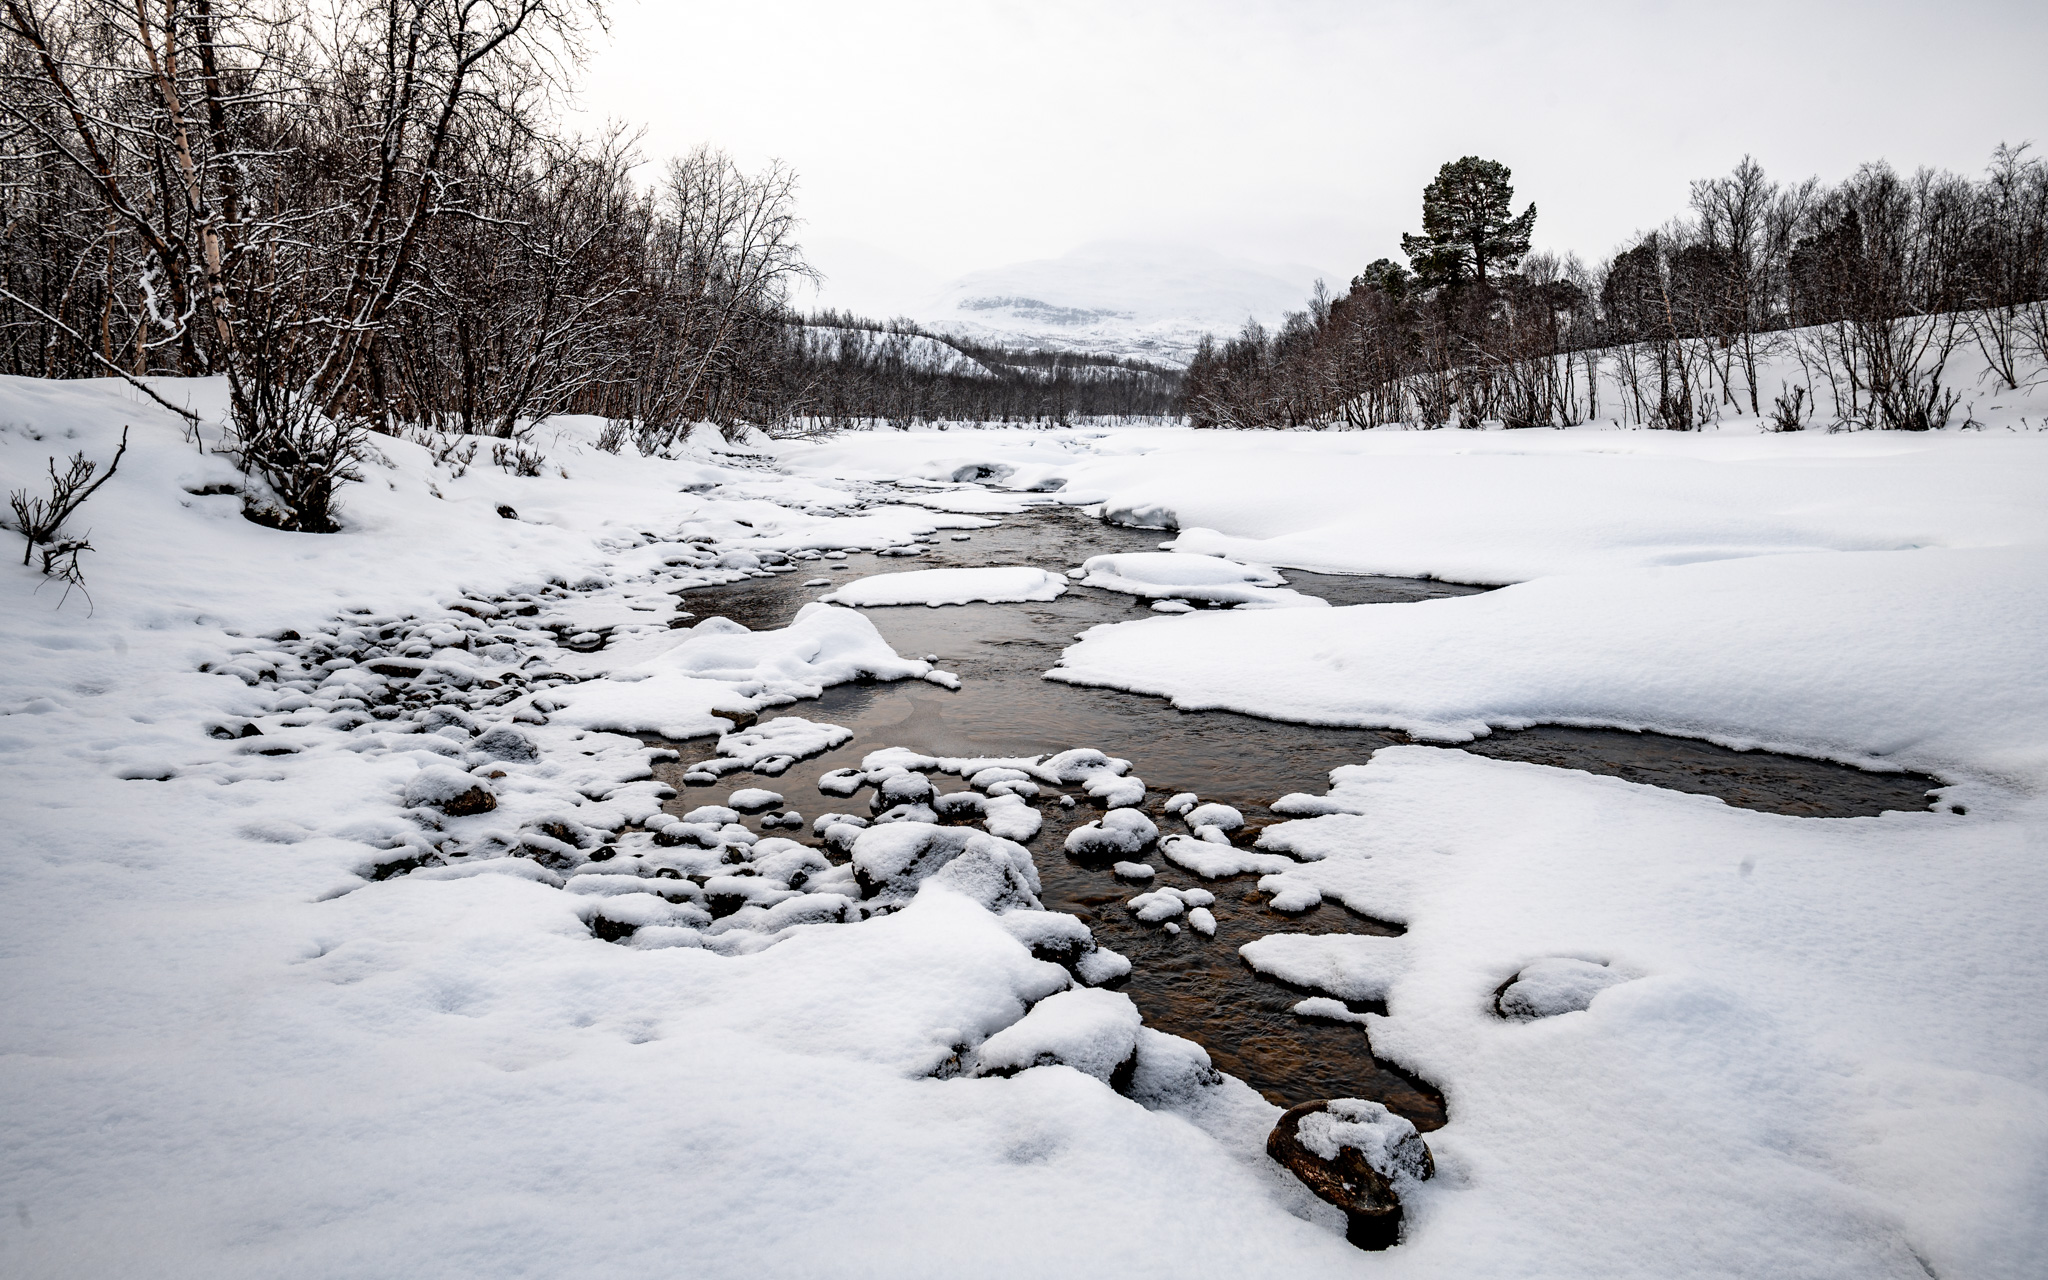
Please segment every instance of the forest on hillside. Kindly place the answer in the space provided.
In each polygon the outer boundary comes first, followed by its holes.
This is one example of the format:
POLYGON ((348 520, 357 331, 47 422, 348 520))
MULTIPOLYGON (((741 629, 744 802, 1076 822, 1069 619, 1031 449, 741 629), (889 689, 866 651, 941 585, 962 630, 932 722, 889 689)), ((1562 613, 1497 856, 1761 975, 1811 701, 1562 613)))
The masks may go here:
POLYGON ((491 438, 501 466, 533 466, 521 438, 535 420, 573 411, 612 419, 605 446, 664 452, 700 421, 737 431, 939 419, 1063 421, 1078 415, 1158 415, 1175 407, 1175 371, 1106 361, 960 349, 906 325, 793 313, 790 288, 814 275, 800 248, 796 174, 774 162, 752 173, 713 147, 650 163, 625 127, 586 137, 558 124, 585 39, 603 26, 602 9, 585 1, 346 0, 324 8, 246 0, 0 0, 0 373, 56 378, 120 377, 155 399, 150 376, 220 376, 230 389, 230 449, 261 494, 253 513, 286 529, 328 530, 334 487, 349 480, 371 434, 413 432, 491 438))
POLYGON ((1203 345, 1186 373, 1185 408, 1196 425, 1258 428, 1379 424, 1561 426, 1598 418, 1668 429, 1696 429, 1724 414, 1750 414, 1784 430, 1819 426, 1922 430, 1952 423, 1961 398, 1950 359, 1969 348, 2001 387, 2016 388, 2048 367, 2048 166, 2025 146, 1999 146, 1981 178, 1868 163, 1843 182, 1776 183, 1749 157, 1727 175, 1692 183, 1689 211, 1590 266, 1575 255, 1530 252, 1536 207, 1514 212, 1510 169, 1471 155, 1445 165, 1424 192, 1421 233, 1402 236, 1407 266, 1382 257, 1356 276, 1341 296, 1319 293, 1273 331, 1251 322, 1236 337, 1203 345))

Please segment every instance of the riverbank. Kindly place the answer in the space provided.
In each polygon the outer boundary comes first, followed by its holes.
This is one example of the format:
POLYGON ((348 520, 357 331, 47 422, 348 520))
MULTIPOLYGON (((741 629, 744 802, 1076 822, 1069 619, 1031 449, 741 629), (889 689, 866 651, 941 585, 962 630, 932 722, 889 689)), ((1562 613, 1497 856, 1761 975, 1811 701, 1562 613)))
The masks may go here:
MULTIPOLYGON (((1177 431, 912 433, 729 449, 704 441, 680 462, 604 455, 587 424, 556 424, 543 476, 452 466, 399 441, 349 494, 346 532, 326 538, 257 529, 208 489, 233 475, 112 386, 5 382, 5 483, 26 484, 50 452, 107 454, 124 421, 139 439, 92 508, 91 613, 10 569, 0 625, 6 806, 6 1181, 0 1257, 28 1275, 162 1275, 594 1273, 689 1264, 708 1273, 1346 1272, 1600 1274, 2022 1275, 2048 1132, 2047 1024, 2031 1010, 2048 968, 2034 928, 2047 901, 2036 682, 2022 661, 2040 600, 2044 454, 2039 436, 1669 438, 1622 432, 1235 437, 1177 431), (684 784, 634 733, 662 733, 704 753, 737 718, 820 720, 864 687, 974 706, 974 652, 894 646, 859 612, 817 643, 758 630, 744 671, 688 648, 714 594, 913 568, 954 545, 1010 563, 1000 521, 1041 505, 1094 506, 1174 530, 1118 538, 1321 569, 1522 585, 1479 595, 1343 608, 1105 615, 1066 667, 1170 696, 1307 720, 1282 694, 1341 705, 1352 727, 1401 709, 1419 730, 1564 720, 1662 728, 1934 773, 1941 807, 1838 820, 1759 813, 1671 790, 1414 744, 1361 753, 1329 788, 1290 779, 1257 799, 1328 790, 1327 814, 1267 828, 1259 843, 1327 904, 1405 929, 1358 945, 1372 1049, 1443 1091, 1451 1123, 1429 1135, 1439 1163, 1399 1249, 1364 1259, 1260 1147, 1278 1108, 1240 1084, 1185 1107, 1146 1104, 1068 1066, 979 1079, 938 1070, 1077 978, 1018 940, 994 910, 936 886, 875 919, 720 932, 721 945, 623 946, 594 935, 589 900, 546 882, 656 849, 649 821, 776 781, 738 772, 711 789, 684 784), (1623 979, 1578 1013, 1514 1022, 1492 1012, 1496 989, 1544 957, 1597 961, 1623 979), (408 791, 439 769, 491 787, 495 808, 465 815, 408 791), (500 724, 525 735, 534 758, 469 758, 500 724), (1755 582, 1759 624, 1727 622, 1755 582)), ((1167 786, 1147 747, 1077 735, 1051 746, 1099 747, 1167 786)), ((1031 605, 919 609, 936 626, 1031 605)), ((812 787, 787 797, 809 820, 844 803, 812 787)))

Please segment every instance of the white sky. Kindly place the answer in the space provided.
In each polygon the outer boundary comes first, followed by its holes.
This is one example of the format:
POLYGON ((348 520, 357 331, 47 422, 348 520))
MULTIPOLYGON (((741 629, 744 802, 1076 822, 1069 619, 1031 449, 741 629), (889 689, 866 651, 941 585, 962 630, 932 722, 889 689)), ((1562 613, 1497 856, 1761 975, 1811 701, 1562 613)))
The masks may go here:
POLYGON ((646 152, 659 157, 708 140, 752 166, 774 156, 798 169, 807 239, 829 271, 835 259, 940 279, 1110 239, 1182 242, 1257 261, 1309 263, 1338 283, 1377 256, 1399 257, 1398 234, 1417 226, 1420 190, 1444 160, 1475 153, 1512 166, 1520 202, 1538 203, 1537 244, 1596 258, 1682 209, 1689 179, 1724 172, 1749 151, 1776 177, 1841 177, 1866 158, 1978 172, 1998 140, 2048 142, 2048 3, 1401 3, 1304 1, 1253 4, 967 0, 791 0, 713 5, 617 0, 584 74, 586 113, 647 125, 646 152))

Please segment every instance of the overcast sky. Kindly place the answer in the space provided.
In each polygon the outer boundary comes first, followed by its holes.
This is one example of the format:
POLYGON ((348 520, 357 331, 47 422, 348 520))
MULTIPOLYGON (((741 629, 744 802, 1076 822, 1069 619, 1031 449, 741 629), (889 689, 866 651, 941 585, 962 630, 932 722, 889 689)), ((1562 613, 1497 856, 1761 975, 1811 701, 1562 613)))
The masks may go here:
POLYGON ((1538 203, 1537 245, 1594 256, 1681 210, 1689 179, 1724 172, 1748 151, 1776 177, 1840 177, 1867 158, 1977 172, 1998 140, 2048 142, 2048 3, 1342 3, 1301 0, 1252 4, 966 0, 755 0, 723 6, 616 0, 584 74, 584 110, 645 125, 653 157, 711 141, 751 166, 776 156, 798 169, 806 234, 824 265, 895 263, 936 280, 1110 239, 1180 242, 1259 261, 1306 263, 1341 281, 1376 256, 1398 257, 1398 233, 1417 227, 1420 190, 1443 161, 1473 153, 1511 165, 1520 201, 1538 203))

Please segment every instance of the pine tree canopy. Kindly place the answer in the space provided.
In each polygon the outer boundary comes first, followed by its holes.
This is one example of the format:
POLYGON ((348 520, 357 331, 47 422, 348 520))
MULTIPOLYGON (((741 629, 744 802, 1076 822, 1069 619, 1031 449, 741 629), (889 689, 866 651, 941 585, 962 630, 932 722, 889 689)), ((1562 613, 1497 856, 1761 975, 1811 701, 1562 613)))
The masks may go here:
POLYGON ((1402 246, 1423 285, 1458 285, 1471 281, 1486 284, 1490 268, 1510 271, 1529 250, 1536 209, 1533 203, 1519 216, 1512 213, 1511 169, 1499 162, 1468 156, 1441 166, 1437 178, 1424 189, 1422 235, 1403 234, 1402 246))

